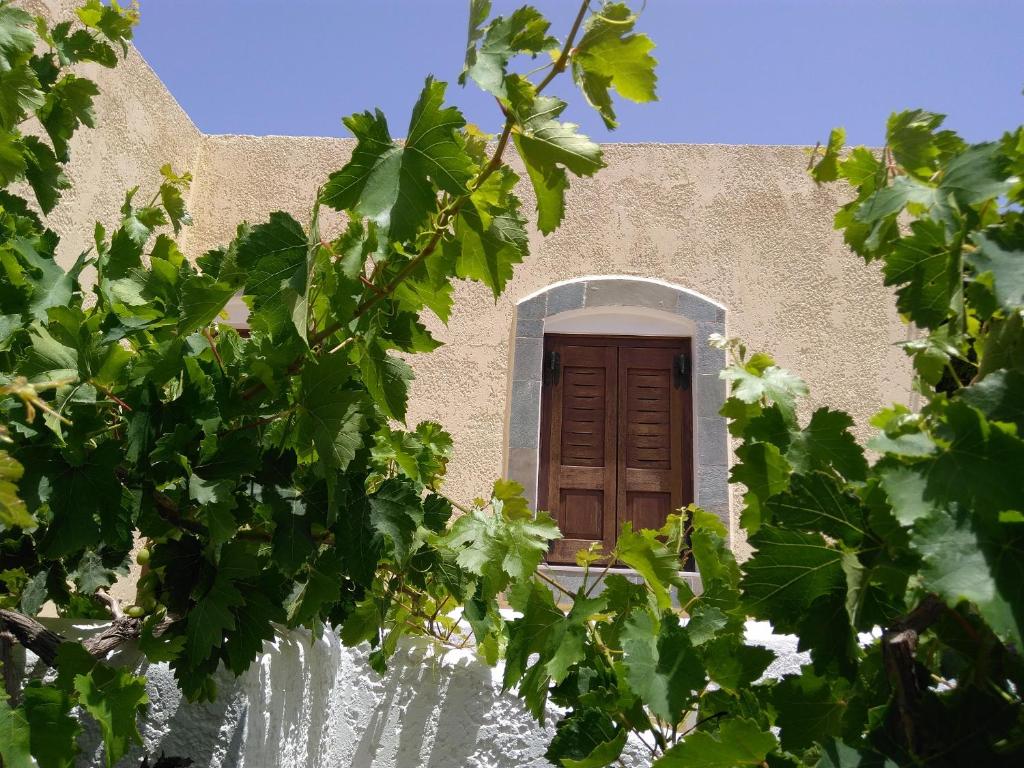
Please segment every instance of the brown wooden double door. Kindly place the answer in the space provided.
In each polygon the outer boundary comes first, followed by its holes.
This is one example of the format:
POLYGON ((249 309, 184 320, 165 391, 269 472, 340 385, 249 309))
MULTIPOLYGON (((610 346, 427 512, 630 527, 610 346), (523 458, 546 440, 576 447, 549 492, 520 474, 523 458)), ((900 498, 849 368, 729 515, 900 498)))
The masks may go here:
POLYGON ((599 541, 610 550, 623 523, 630 521, 635 529, 661 527, 668 514, 692 502, 692 406, 689 369, 690 340, 616 336, 547 335, 545 341, 538 504, 556 518, 564 537, 553 545, 547 560, 557 563, 575 563, 575 552, 599 541))

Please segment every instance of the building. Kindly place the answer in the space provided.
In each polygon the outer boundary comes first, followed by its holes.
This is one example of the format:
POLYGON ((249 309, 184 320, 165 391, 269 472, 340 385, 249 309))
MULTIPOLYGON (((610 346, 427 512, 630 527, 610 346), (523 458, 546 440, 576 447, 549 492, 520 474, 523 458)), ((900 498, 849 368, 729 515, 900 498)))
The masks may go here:
MULTIPOLYGON (((456 444, 446 491, 464 501, 484 493, 500 474, 521 481, 532 501, 555 510, 570 541, 610 540, 622 520, 653 524, 667 511, 693 500, 728 520, 737 552, 745 551, 737 526, 738 500, 727 484, 731 449, 719 407, 725 395, 724 354, 708 345, 710 334, 738 336, 803 377, 811 389, 802 415, 825 403, 853 413, 861 439, 867 435, 867 420, 881 405, 910 398, 910 364, 897 346, 906 334, 879 273, 848 252, 832 228, 832 215, 842 202, 839 189, 816 187, 806 173, 807 151, 798 147, 635 144, 605 146, 607 170, 572 184, 564 226, 549 238, 531 234, 531 254, 497 303, 485 286, 460 284, 451 321, 444 328, 433 318, 431 329, 446 346, 415 358, 409 421, 438 420, 452 433, 456 444)), ((140 184, 143 196, 158 183, 158 169, 167 162, 194 175, 188 203, 193 219, 180 244, 192 258, 231 239, 239 221, 260 222, 277 209, 305 220, 319 185, 347 160, 355 141, 331 138, 212 136, 202 134, 134 50, 121 68, 88 72, 100 85, 97 129, 79 132, 72 144, 72 189, 48 221, 63 237, 59 254, 66 264, 91 243, 94 220, 113 224, 125 190, 140 184)), ((264 715, 266 751, 286 726, 312 733, 323 716, 273 699, 273 672, 262 669, 232 718, 264 715)), ((292 678, 330 698, 332 688, 305 667, 292 678)), ((25 0, 32 10, 58 13, 69 0, 25 0)), ((553 552, 553 562, 570 569, 574 543, 553 552)), ((532 190, 521 185, 524 209, 532 210, 532 190)), ((351 728, 365 734, 370 726, 359 718, 351 728)), ((382 706, 368 693, 365 707, 382 706)), ((327 219, 326 234, 341 221, 327 219)))

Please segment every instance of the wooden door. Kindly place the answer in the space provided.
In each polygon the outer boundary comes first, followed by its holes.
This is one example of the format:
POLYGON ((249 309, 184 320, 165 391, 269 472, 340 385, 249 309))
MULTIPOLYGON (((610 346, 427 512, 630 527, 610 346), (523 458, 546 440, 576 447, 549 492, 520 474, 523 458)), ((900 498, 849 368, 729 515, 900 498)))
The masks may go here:
POLYGON ((691 459, 692 432, 686 372, 679 369, 679 355, 688 360, 688 343, 665 346, 649 343, 642 346, 620 346, 618 350, 619 403, 618 416, 617 521, 619 528, 628 520, 634 529, 662 527, 668 515, 692 501, 692 480, 691 459))
POLYGON ((542 396, 541 446, 538 501, 557 521, 565 537, 553 545, 547 560, 558 563, 573 563, 576 552, 597 541, 610 550, 623 523, 629 520, 635 528, 660 528, 667 515, 692 501, 692 414, 687 372, 680 372, 679 357, 689 360, 689 340, 548 335, 545 339, 545 378, 542 396))
POLYGON ((616 404, 617 400, 616 349, 610 346, 577 343, 570 339, 551 338, 547 341, 545 358, 546 378, 543 400, 542 435, 546 436, 547 455, 542 457, 541 496, 544 506, 558 522, 563 538, 553 544, 549 559, 553 562, 575 562, 575 552, 599 541, 607 548, 614 544, 616 527, 616 404))

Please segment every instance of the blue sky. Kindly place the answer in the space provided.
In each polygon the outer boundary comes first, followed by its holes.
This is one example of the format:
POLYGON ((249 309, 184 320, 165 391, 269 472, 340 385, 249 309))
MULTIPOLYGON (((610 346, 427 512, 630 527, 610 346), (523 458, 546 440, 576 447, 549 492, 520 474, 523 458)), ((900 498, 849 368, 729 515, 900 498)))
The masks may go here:
MULTIPOLYGON (((610 133, 583 103, 566 113, 597 141, 811 144, 825 139, 831 126, 844 125, 851 143, 880 144, 885 117, 893 110, 918 106, 949 115, 947 125, 971 140, 984 140, 1024 122, 1024 3, 1020 0, 648 0, 638 28, 654 37, 659 63, 659 103, 652 105, 621 105, 621 129, 610 133)), ((394 136, 404 135, 410 109, 428 72, 450 82, 450 100, 485 130, 496 130, 501 120, 493 101, 469 84, 464 90, 456 84, 465 45, 468 0, 141 0, 142 20, 135 37, 140 50, 203 132, 221 133, 345 136, 341 116, 379 106, 387 114, 394 136)), ((533 0, 553 21, 553 33, 563 37, 578 6, 576 0, 533 0)), ((495 12, 510 11, 525 1, 495 0, 495 12)))

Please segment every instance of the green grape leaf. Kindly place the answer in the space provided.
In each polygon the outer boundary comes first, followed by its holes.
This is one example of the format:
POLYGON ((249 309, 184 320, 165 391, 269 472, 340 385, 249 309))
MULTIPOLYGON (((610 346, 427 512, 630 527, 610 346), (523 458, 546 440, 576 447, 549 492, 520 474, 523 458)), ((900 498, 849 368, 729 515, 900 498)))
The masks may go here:
POLYGON ((775 737, 753 720, 745 718, 728 718, 723 721, 716 732, 699 730, 689 735, 681 742, 672 747, 653 763, 654 768, 739 768, 743 766, 763 766, 768 755, 778 746, 775 737))
POLYGON ((891 506, 894 515, 900 524, 907 526, 912 525, 918 520, 927 516, 934 509, 935 503, 927 499, 927 475, 923 467, 897 465, 884 468, 879 473, 880 482, 891 506))
POLYGON ((223 647, 223 654, 226 665, 237 676, 246 671, 252 662, 264 649, 264 642, 272 641, 275 635, 274 624, 285 624, 287 616, 273 587, 264 582, 259 588, 246 588, 243 593, 244 603, 235 610, 235 629, 227 631, 223 647))
POLYGON ((716 515, 691 506, 690 511, 690 546, 697 569, 701 576, 703 590, 688 610, 690 618, 686 628, 694 645, 700 645, 720 636, 738 639, 742 637, 742 623, 738 615, 740 596, 738 587, 741 576, 740 570, 728 542, 728 531, 716 515))
POLYGON ((104 510, 121 497, 121 485, 114 472, 120 457, 117 443, 106 442, 99 448, 88 453, 77 466, 56 464, 51 481, 51 489, 48 501, 53 517, 39 548, 50 557, 64 556, 86 548, 96 548, 104 533, 97 524, 104 510))
POLYGON ((835 738, 830 738, 824 741, 821 750, 821 758, 813 768, 899 768, 897 764, 877 753, 856 750, 849 745, 835 738))
POLYGON ((823 407, 814 412, 808 425, 802 430, 791 433, 791 443, 786 455, 787 462, 798 472, 808 472, 812 470, 833 468, 849 481, 863 481, 867 476, 867 463, 863 451, 849 430, 853 425, 853 418, 844 411, 838 411, 823 407))
MULTIPOLYGON (((82 555, 75 570, 70 575, 80 593, 87 595, 92 595, 99 589, 106 589, 117 580, 119 574, 113 568, 109 567, 95 551, 87 550, 82 555)), ((127 569, 123 567, 122 571, 127 575, 127 569)))
POLYGON ((546 648, 546 660, 544 671, 555 684, 561 683, 576 664, 584 660, 586 656, 587 628, 596 616, 606 608, 607 600, 602 596, 588 598, 581 592, 574 597, 572 607, 565 621, 558 624, 546 648))
POLYGON ((887 220, 899 213, 911 203, 928 210, 942 201, 934 187, 907 176, 897 176, 891 185, 880 188, 859 204, 853 217, 854 222, 869 225, 872 229, 872 236, 867 239, 869 247, 877 247, 879 228, 885 226, 887 220))
POLYGON ((243 597, 230 578, 222 572, 217 575, 207 594, 199 599, 189 613, 187 618, 185 650, 189 657, 197 662, 211 657, 214 650, 222 646, 225 633, 236 628, 236 621, 233 610, 244 604, 243 597))
POLYGON ((959 396, 963 401, 982 412, 988 420, 1015 424, 1019 435, 1024 435, 1024 372, 1017 370, 997 370, 960 391, 959 396))
POLYGON ((1016 249, 1012 250, 1004 247, 994 238, 984 233, 977 233, 971 237, 976 249, 965 254, 965 260, 973 269, 977 276, 990 275, 993 282, 995 296, 1001 307, 1010 312, 1024 304, 1024 250, 1016 249))
POLYGON ((921 578, 924 588, 937 593, 953 608, 964 600, 974 603, 982 616, 999 635, 1019 645, 1024 634, 1024 522, 1001 523, 987 522, 965 510, 959 513, 938 512, 916 523, 911 535, 911 546, 923 559, 921 578))
POLYGON ((296 405, 298 410, 297 429, 299 441, 315 445, 319 459, 329 467, 344 471, 363 444, 369 415, 365 399, 360 393, 342 388, 351 373, 343 354, 319 358, 315 363, 307 363, 302 371, 296 405))
POLYGON ((502 527, 500 541, 504 554, 500 561, 502 570, 514 579, 521 580, 529 578, 536 570, 547 551, 551 541, 561 538, 561 534, 555 521, 546 513, 538 512, 535 518, 520 518, 508 521, 502 527))
POLYGON ((528 503, 524 496, 524 489, 521 484, 513 480, 501 478, 495 481, 492 487, 491 498, 496 514, 501 514, 510 519, 525 519, 533 516, 528 503))
POLYGON ((31 577, 22 589, 20 607, 22 613, 31 616, 37 615, 48 598, 48 571, 43 570, 31 577))
POLYGON ((941 149, 936 133, 945 116, 920 110, 907 110, 892 114, 888 119, 886 129, 886 143, 891 149, 895 160, 912 174, 927 178, 931 177, 941 149))
POLYGON ((885 258, 883 269, 886 285, 902 286, 897 290, 897 306, 900 311, 924 327, 933 328, 946 319, 950 311, 950 304, 955 291, 959 290, 960 279, 949 266, 954 256, 951 246, 947 243, 946 226, 940 222, 929 219, 918 219, 910 223, 911 234, 900 239, 892 250, 885 258))
POLYGON ((846 592, 845 577, 841 566, 842 552, 830 546, 820 534, 789 530, 763 525, 757 533, 749 538, 756 554, 741 567, 744 574, 741 584, 744 606, 749 616, 770 620, 777 631, 784 632, 798 631, 813 603, 821 597, 836 595, 844 603, 846 592))
POLYGON ((458 255, 452 247, 442 247, 436 249, 418 264, 413 267, 408 278, 395 287, 394 296, 404 310, 417 313, 426 306, 447 324, 454 301, 451 276, 455 274, 455 265, 458 255))
POLYGON ((314 552, 315 547, 310 528, 311 520, 300 505, 281 504, 274 509, 275 528, 272 537, 272 547, 271 551, 274 562, 285 575, 293 575, 314 552))
POLYGON ((45 685, 33 680, 23 690, 21 707, 31 727, 30 748, 39 768, 68 768, 74 764, 78 750, 76 741, 82 727, 70 713, 74 704, 68 694, 58 688, 45 685))
POLYGON ((814 768, 898 768, 897 764, 876 753, 863 751, 849 746, 843 742, 833 738, 824 742, 822 749, 822 756, 814 768))
POLYGON ((778 714, 776 723, 780 726, 782 747, 791 751, 806 749, 816 742, 823 742, 828 738, 840 735, 843 727, 843 720, 852 704, 849 683, 838 677, 825 678, 817 675, 808 667, 804 667, 801 674, 786 677, 772 690, 771 701, 778 714))
POLYGON ((375 644, 378 640, 382 622, 376 598, 370 598, 356 604, 355 609, 347 616, 339 634, 343 644, 347 647, 355 647, 364 642, 369 642, 375 644))
POLYGON ((19 7, 5 4, 0 7, 0 53, 8 67, 16 65, 21 58, 32 51, 36 44, 35 25, 33 17, 27 12, 19 7))
POLYGON ((379 234, 386 234, 391 241, 405 242, 413 239, 438 206, 433 184, 452 195, 463 196, 476 169, 458 134, 466 123, 458 109, 442 106, 446 88, 445 83, 429 78, 413 111, 405 144, 399 147, 392 140, 383 114, 365 112, 345 118, 344 123, 359 141, 348 165, 331 175, 321 194, 321 202, 337 210, 349 210, 376 223, 379 234))
POLYGON ((158 610, 147 617, 143 624, 138 643, 139 648, 150 662, 170 662, 175 660, 183 651, 186 640, 185 635, 178 635, 166 631, 159 635, 155 632, 159 624, 166 616, 166 611, 158 610))
POLYGON ((565 630, 559 631, 566 620, 565 615, 558 608, 549 589, 535 580, 523 582, 513 588, 510 601, 523 615, 507 623, 508 642, 503 680, 503 690, 509 690, 518 685, 520 695, 525 701, 530 712, 539 720, 543 719, 545 701, 548 693, 546 663, 557 648, 557 643, 563 636, 565 630), (539 657, 531 669, 527 670, 529 660, 536 653, 539 657))
POLYGON ((1003 171, 999 143, 972 144, 954 157, 946 164, 939 188, 942 192, 950 194, 959 206, 977 205, 986 201, 998 198, 1008 192, 1012 185, 1011 175, 1003 171))
POLYGON ((21 179, 27 170, 27 162, 24 154, 20 136, 15 132, 0 131, 0 182, 4 187, 21 179))
POLYGON ((948 441, 948 447, 925 465, 928 476, 926 499, 945 505, 955 502, 984 516, 993 517, 1003 511, 1020 510, 1024 484, 1024 476, 1012 470, 1024 465, 1024 440, 1017 436, 1013 427, 987 421, 980 413, 963 402, 953 401, 947 409, 945 423, 937 430, 938 436, 948 441))
POLYGON ((370 524, 377 534, 391 542, 397 561, 404 562, 410 554, 417 528, 423 521, 423 509, 419 494, 411 485, 398 479, 389 479, 383 483, 379 490, 370 497, 369 504, 370 512, 369 516, 370 524))
POLYGON ((313 626, 318 618, 326 613, 340 598, 343 573, 343 563, 338 553, 331 550, 325 550, 319 554, 315 560, 307 565, 308 572, 306 581, 288 612, 288 626, 313 626))
POLYGON ((114 50, 105 42, 99 39, 85 29, 77 29, 71 33, 71 21, 66 21, 54 26, 50 31, 53 42, 53 46, 63 66, 85 61, 90 61, 98 63, 106 67, 114 67, 117 63, 117 56, 114 50))
POLYGON ((29 312, 34 319, 44 323, 48 318, 48 310, 54 307, 65 307, 70 303, 79 275, 87 263, 86 254, 82 254, 70 270, 66 271, 56 262, 52 253, 39 253, 35 245, 27 240, 18 238, 12 241, 11 245, 14 250, 35 274, 26 276, 27 281, 32 288, 32 297, 29 303, 29 312))
POLYGON ((210 325, 224 309, 228 301, 234 295, 236 288, 206 275, 189 275, 180 286, 180 311, 178 323, 179 333, 187 334, 210 325))
POLYGON ((572 57, 572 70, 574 79, 590 103, 601 115, 608 129, 615 129, 618 125, 609 92, 614 89, 621 97, 640 103, 656 100, 656 61, 649 53, 656 46, 647 35, 633 33, 637 16, 625 2, 606 3, 589 17, 584 32, 572 57))
POLYGON ((50 213, 56 205, 62 191, 69 188, 71 183, 50 147, 34 136, 25 136, 20 140, 25 151, 23 156, 26 164, 25 175, 44 214, 50 213))
POLYGON ((604 166, 600 147, 584 135, 579 133, 575 124, 556 120, 566 108, 565 102, 553 97, 533 97, 528 85, 525 95, 513 104, 519 121, 513 135, 515 146, 525 166, 537 198, 538 228, 543 234, 550 234, 560 224, 564 216, 564 198, 568 183, 566 170, 578 176, 591 176, 604 166))
POLYGON ((21 65, 9 69, 0 67, 0 128, 12 128, 22 121, 27 113, 40 107, 44 101, 39 82, 31 68, 21 65))
POLYGON ((430 352, 440 347, 442 343, 434 338, 414 313, 406 311, 400 311, 386 320, 387 324, 386 329, 382 329, 381 339, 400 351, 413 353, 430 352))
POLYGON ((77 16, 86 26, 99 32, 112 42, 120 44, 125 55, 128 51, 127 43, 132 37, 132 28, 137 23, 139 15, 138 7, 131 5, 121 6, 115 3, 107 5, 98 0, 88 0, 76 10, 77 16))
POLYGON ((183 224, 191 224, 191 218, 185 206, 183 191, 191 180, 191 174, 186 174, 180 178, 173 173, 170 165, 166 165, 161 168, 161 172, 168 180, 161 184, 159 191, 160 200, 167 214, 175 234, 179 233, 183 224))
POLYGON ((497 518, 476 510, 457 518, 444 542, 455 551, 458 564, 471 573, 489 577, 499 585, 494 588, 497 592, 507 581, 499 564, 505 555, 500 536, 497 518))
POLYGON ((528 248, 525 220, 520 216, 518 209, 519 201, 509 194, 505 208, 495 211, 487 211, 474 205, 473 199, 461 209, 455 223, 453 240, 445 241, 445 247, 456 251, 456 274, 460 277, 476 280, 490 287, 496 300, 502 293, 507 283, 512 277, 514 265, 521 263, 527 254, 528 248))
POLYGON ((252 327, 265 329, 276 337, 293 324, 302 338, 306 337, 305 299, 308 286, 308 238, 301 225, 287 213, 278 211, 272 213, 268 222, 252 228, 237 249, 237 263, 246 274, 244 294, 252 309, 249 322, 252 327))
POLYGON ((708 677, 725 690, 736 692, 742 691, 762 676, 769 665, 775 660, 776 656, 771 650, 762 647, 743 644, 742 633, 738 631, 732 636, 720 636, 700 648, 700 657, 707 671, 708 677))
POLYGON ((364 385, 376 404, 387 417, 401 422, 405 422, 408 398, 408 384, 414 377, 412 369, 404 360, 388 354, 380 344, 375 341, 358 345, 359 353, 358 362, 364 385))
MULTIPOLYGON (((35 768, 30 751, 30 738, 31 734, 30 725, 22 708, 11 708, 5 691, 0 696, 0 756, 3 760, 4 768, 35 768)), ((3 16, 0 16, 0 30, 3 29, 3 16)), ((5 7, 0 7, 1 14, 5 7)))
POLYGON ((626 522, 621 529, 616 544, 615 551, 617 558, 642 576, 653 593, 661 610, 668 610, 671 606, 671 587, 678 586, 683 583, 679 573, 681 566, 677 555, 657 539, 657 532, 645 529, 638 532, 633 532, 631 523, 626 522))
POLYGON ((786 370, 774 365, 770 365, 761 370, 752 370, 748 367, 733 365, 722 371, 721 378, 733 382, 731 396, 749 404, 760 403, 767 400, 777 405, 788 424, 795 425, 796 400, 806 395, 808 391, 806 385, 800 378, 786 370))
POLYGON ((464 85, 466 70, 473 65, 476 59, 477 42, 482 38, 485 30, 484 25, 491 12, 491 0, 470 0, 469 7, 468 31, 463 73, 460 76, 459 82, 464 85))
POLYGON ((69 74, 61 78, 46 95, 44 103, 39 107, 36 113, 51 139, 56 156, 62 162, 68 162, 68 143, 80 124, 90 127, 94 127, 93 100, 99 93, 98 87, 90 80, 69 74))
POLYGON ((104 740, 106 766, 111 768, 126 754, 132 743, 142 745, 142 740, 137 727, 137 717, 144 712, 149 699, 146 693, 145 678, 136 676, 126 669, 114 669, 103 664, 96 664, 89 673, 75 676, 74 686, 79 695, 79 703, 98 723, 104 740))
POLYGON ((37 526, 36 520, 28 511, 24 502, 19 496, 18 483, 24 472, 23 466, 5 451, 0 451, 0 529, 17 527, 27 532, 34 530, 37 526))
POLYGON ((735 450, 739 462, 732 467, 730 475, 730 482, 744 484, 749 491, 743 496, 747 506, 742 513, 741 520, 743 527, 753 534, 759 530, 762 523, 762 508, 765 501, 789 487, 791 468, 777 447, 770 443, 745 443, 735 450))
POLYGON ((478 6, 475 14, 471 14, 470 39, 465 68, 459 79, 460 84, 464 84, 467 76, 471 78, 484 90, 499 98, 507 98, 504 80, 508 63, 517 54, 527 54, 536 55, 557 46, 557 41, 547 34, 550 24, 537 9, 529 6, 520 7, 508 17, 496 17, 487 27, 485 31, 478 28, 490 10, 484 11, 483 6, 478 6), (481 37, 483 38, 478 49, 474 42, 481 37), (476 16, 477 22, 473 23, 472 16, 476 16))
POLYGON ((339 507, 345 510, 340 516, 337 525, 337 549, 344 559, 344 564, 348 574, 356 583, 366 587, 371 586, 381 553, 380 540, 370 523, 368 500, 362 488, 354 493, 344 488, 335 492, 339 507))
POLYGON ((544 755, 550 763, 568 768, 600 768, 614 762, 620 756, 629 732, 618 727, 607 712, 592 706, 573 711, 556 724, 556 732, 544 755))
POLYGON ((839 180, 841 173, 840 155, 845 146, 846 134, 844 128, 835 128, 830 133, 824 154, 821 159, 814 166, 811 172, 812 177, 818 184, 839 180))
POLYGON ((841 540, 854 548, 865 539, 866 515, 857 498, 844 490, 833 478, 821 472, 814 472, 806 475, 795 473, 791 478, 789 490, 768 500, 765 504, 772 523, 789 529, 823 533, 830 538, 841 540))
POLYGON ((659 627, 647 611, 637 611, 627 620, 622 632, 622 643, 630 687, 654 714, 666 722, 677 723, 707 681, 705 670, 685 628, 679 625, 678 617, 669 611, 664 614, 659 627))

